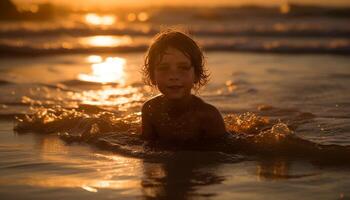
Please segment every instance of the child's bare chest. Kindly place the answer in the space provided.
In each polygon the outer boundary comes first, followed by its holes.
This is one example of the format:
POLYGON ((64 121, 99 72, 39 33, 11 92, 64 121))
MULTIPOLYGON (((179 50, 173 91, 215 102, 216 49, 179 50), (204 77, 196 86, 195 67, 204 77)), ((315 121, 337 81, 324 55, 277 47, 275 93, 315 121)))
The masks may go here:
POLYGON ((190 111, 185 113, 178 116, 171 116, 166 112, 162 112, 155 116, 154 122, 155 129, 159 137, 166 139, 192 139, 199 138, 203 132, 201 128, 201 122, 200 118, 197 113, 193 111, 190 111))

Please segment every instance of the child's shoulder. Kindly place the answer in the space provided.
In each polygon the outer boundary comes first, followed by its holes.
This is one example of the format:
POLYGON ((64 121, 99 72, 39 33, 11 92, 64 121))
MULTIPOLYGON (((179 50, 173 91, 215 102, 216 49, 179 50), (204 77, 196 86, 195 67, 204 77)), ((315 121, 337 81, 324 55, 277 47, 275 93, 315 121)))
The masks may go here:
POLYGON ((196 98, 194 98, 196 103, 197 109, 203 116, 204 117, 217 116, 219 114, 220 116, 220 113, 216 107, 206 102, 200 98, 196 96, 193 96, 196 98))
POLYGON ((162 95, 158 95, 156 96, 155 96, 145 102, 144 102, 143 106, 145 106, 159 103, 163 101, 164 100, 164 96, 162 95))
POLYGON ((142 107, 143 112, 144 111, 148 111, 155 108, 161 106, 159 105, 163 102, 163 98, 165 98, 161 95, 158 95, 150 99, 145 102, 144 103, 142 107))
POLYGON ((201 101, 200 106, 198 110, 199 117, 203 125, 203 128, 205 133, 205 137, 212 138, 217 138, 222 136, 226 134, 226 130, 225 126, 224 121, 221 114, 218 109, 214 106, 200 99, 199 100, 201 101))
MULTIPOLYGON (((201 116, 205 118, 209 118, 215 116, 221 115, 217 108, 201 99, 200 97, 193 95, 192 102, 193 109, 197 111, 201 116)), ((164 102, 164 97, 163 95, 159 95, 150 99, 143 104, 142 109, 144 111, 151 111, 157 109, 161 108, 160 107, 164 102)))

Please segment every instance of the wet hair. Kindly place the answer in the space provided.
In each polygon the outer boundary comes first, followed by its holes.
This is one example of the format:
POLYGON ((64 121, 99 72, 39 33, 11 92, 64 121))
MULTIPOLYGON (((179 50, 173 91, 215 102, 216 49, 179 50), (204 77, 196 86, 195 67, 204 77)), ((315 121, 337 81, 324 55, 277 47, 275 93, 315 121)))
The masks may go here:
POLYGON ((153 41, 149 47, 144 60, 144 64, 142 69, 144 82, 151 86, 156 86, 154 78, 154 74, 155 66, 160 63, 166 51, 169 47, 174 48, 182 52, 186 56, 190 59, 192 67, 194 67, 195 79, 194 89, 197 90, 208 82, 209 78, 209 75, 205 67, 205 60, 203 52, 195 41, 188 35, 183 32, 176 30, 169 29, 159 33, 154 37, 153 41))

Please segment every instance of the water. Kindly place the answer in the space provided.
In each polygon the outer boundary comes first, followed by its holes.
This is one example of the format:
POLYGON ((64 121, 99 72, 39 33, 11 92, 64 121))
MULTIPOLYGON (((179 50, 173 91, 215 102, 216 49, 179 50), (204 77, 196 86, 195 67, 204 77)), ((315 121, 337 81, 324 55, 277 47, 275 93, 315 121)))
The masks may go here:
MULTIPOLYGON (((2 157, 1 166, 1 195, 8 198, 14 197, 24 199, 47 198, 52 195, 62 198, 74 198, 78 197, 107 199, 112 198, 134 199, 143 198, 209 198, 230 199, 234 197, 243 199, 284 198, 335 199, 348 196, 348 164, 346 149, 337 150, 335 156, 344 157, 340 161, 323 155, 322 151, 302 157, 297 153, 300 148, 309 149, 301 144, 282 145, 286 150, 273 143, 274 139, 266 135, 254 148, 265 151, 262 155, 255 151, 238 152, 233 149, 195 150, 176 151, 160 149, 153 151, 144 148, 144 144, 133 135, 124 136, 137 132, 139 125, 139 109, 143 101, 150 96, 149 90, 140 83, 140 75, 138 68, 142 61, 142 53, 108 55, 125 59, 125 85, 111 85, 89 84, 71 80, 82 72, 91 73, 91 64, 86 60, 90 55, 76 55, 33 58, 4 59, 1 66, 3 77, 11 77, 11 82, 1 84, 1 111, 2 117, 1 144, 2 157), (66 115, 52 122, 49 114, 34 118, 39 123, 29 122, 21 130, 37 133, 13 133, 14 122, 10 120, 15 115, 20 116, 24 113, 35 113, 40 109, 47 112, 45 108, 54 107, 51 111, 57 114, 63 108, 66 115), (57 132, 75 135, 83 134, 90 135, 93 125, 98 123, 101 133, 113 131, 118 133, 111 138, 103 134, 97 137, 107 139, 112 145, 104 143, 96 144, 87 137, 72 143, 57 136, 57 132), (109 112, 115 115, 104 114, 95 117, 99 112, 109 112), (12 192, 21 189, 21 195, 12 192), (272 153, 269 148, 279 150, 272 153), (70 113, 73 107, 76 111, 70 113)), ((340 147, 349 145, 349 105, 347 101, 349 94, 343 91, 348 90, 347 68, 348 58, 343 56, 297 55, 255 54, 223 52, 207 53, 209 67, 211 72, 211 82, 201 93, 203 99, 215 105, 226 116, 227 124, 236 132, 256 134, 265 127, 270 127, 280 121, 288 126, 298 138, 315 143, 340 147), (237 126, 237 117, 230 121, 228 117, 232 113, 237 115, 246 113, 246 117, 241 116, 242 123, 237 126), (328 64, 333 62, 332 69, 328 64), (247 112, 256 113, 250 116, 247 112)))
POLYGON ((56 197, 70 199, 78 198, 99 199, 258 199, 348 199, 350 194, 349 185, 350 126, 350 93, 349 44, 347 18, 337 18, 317 16, 302 18, 249 18, 244 20, 228 17, 219 21, 188 16, 159 13, 166 18, 151 18, 145 22, 119 22, 114 26, 89 24, 82 15, 71 15, 64 21, 60 20, 50 23, 28 22, 1 22, 0 35, 0 93, 0 156, 0 194, 3 199, 32 199, 56 197), (207 65, 211 74, 210 83, 197 94, 206 101, 216 106, 223 115, 230 135, 221 141, 170 145, 160 143, 150 144, 140 139, 140 108, 143 102, 158 92, 142 83, 140 71, 145 50, 151 36, 159 30, 163 23, 184 26, 182 19, 190 17, 191 30, 207 52, 207 65))
POLYGON ((203 47, 208 51, 237 51, 260 52, 295 53, 350 54, 350 28, 346 25, 350 22, 348 17, 338 17, 331 14, 327 15, 317 10, 311 12, 305 8, 305 13, 297 11, 290 16, 280 14, 273 9, 263 8, 258 9, 250 8, 246 9, 222 8, 193 8, 162 8, 152 8, 136 11, 131 9, 122 11, 116 10, 111 14, 79 13, 68 13, 49 20, 13 22, 0 21, 0 55, 7 56, 12 55, 37 56, 42 55, 84 53, 142 52, 146 50, 151 37, 166 27, 173 27, 182 28, 192 33, 203 47), (139 19, 130 19, 128 15, 145 15, 139 19))

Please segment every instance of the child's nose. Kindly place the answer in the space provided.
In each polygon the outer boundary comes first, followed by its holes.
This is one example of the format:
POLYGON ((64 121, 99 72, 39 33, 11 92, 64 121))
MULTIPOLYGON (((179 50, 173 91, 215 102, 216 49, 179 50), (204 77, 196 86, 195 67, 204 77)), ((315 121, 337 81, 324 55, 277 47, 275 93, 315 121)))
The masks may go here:
POLYGON ((171 73, 169 79, 172 80, 179 80, 179 77, 177 73, 171 73))
POLYGON ((179 80, 180 76, 180 74, 179 70, 175 69, 172 69, 170 72, 170 74, 169 79, 172 80, 179 80))

